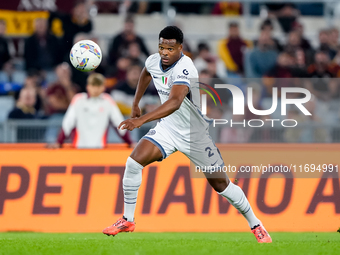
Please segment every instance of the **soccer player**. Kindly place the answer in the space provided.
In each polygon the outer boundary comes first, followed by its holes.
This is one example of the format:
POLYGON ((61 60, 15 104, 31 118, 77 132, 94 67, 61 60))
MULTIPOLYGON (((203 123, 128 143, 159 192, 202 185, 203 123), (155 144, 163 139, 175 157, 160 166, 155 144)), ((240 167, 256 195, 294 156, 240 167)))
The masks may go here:
MULTIPOLYGON (((160 119, 155 128, 151 129, 139 142, 127 160, 123 180, 124 202, 124 215, 117 222, 102 231, 107 235, 115 235, 121 232, 131 232, 135 230, 134 215, 138 191, 142 180, 142 169, 150 163, 164 159, 177 150, 183 152, 196 166, 223 166, 224 164, 217 147, 211 139, 208 132, 209 125, 199 109, 200 93, 194 93, 190 79, 199 77, 197 71, 191 59, 182 53, 183 32, 175 26, 167 26, 159 33, 159 52, 148 57, 145 63, 145 67, 140 76, 132 108, 132 118, 122 122, 118 128, 132 130, 141 126, 145 123, 155 120, 160 119), (159 94, 162 104, 154 110, 142 116, 138 105, 152 78, 159 94), (196 122, 196 131, 201 130, 201 136, 195 140, 190 139, 192 133, 190 122, 196 122)), ((271 242, 271 238, 259 219, 255 216, 250 205, 241 188, 231 182, 225 173, 212 173, 210 178, 206 178, 216 192, 227 199, 246 219, 258 242, 271 242)))
MULTIPOLYGON (((73 142, 73 146, 77 148, 104 148, 106 145, 107 134, 110 123, 117 127, 124 119, 117 105, 108 93, 103 93, 105 90, 105 77, 98 73, 94 73, 88 76, 86 89, 88 93, 79 93, 74 96, 63 120, 61 132, 58 137, 58 142, 55 144, 49 145, 50 148, 60 148, 67 137, 71 134, 74 129, 75 135, 73 142)), ((132 145, 132 142, 128 133, 126 130, 118 130, 119 135, 128 145, 132 145)))

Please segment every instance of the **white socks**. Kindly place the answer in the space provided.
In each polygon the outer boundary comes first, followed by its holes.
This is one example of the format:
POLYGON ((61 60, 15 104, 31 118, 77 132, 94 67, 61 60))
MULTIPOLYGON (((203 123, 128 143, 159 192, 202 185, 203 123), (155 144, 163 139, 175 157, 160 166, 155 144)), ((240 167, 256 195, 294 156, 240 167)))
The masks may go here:
POLYGON ((134 215, 139 187, 140 187, 142 179, 142 172, 143 166, 130 157, 128 157, 124 174, 123 181, 124 203, 124 216, 128 221, 133 222, 134 220, 134 215))
POLYGON ((257 225, 260 224, 260 220, 257 218, 253 212, 251 207, 242 189, 238 186, 234 184, 230 181, 229 184, 225 190, 219 194, 224 197, 247 219, 250 228, 252 228, 257 225))
MULTIPOLYGON (((134 215, 139 187, 140 187, 142 179, 142 172, 143 166, 130 157, 128 157, 124 174, 123 180, 124 202, 124 217, 129 221, 134 222, 134 215)), ((244 193, 241 188, 229 181, 229 184, 225 190, 219 194, 227 199, 247 220, 250 227, 251 228, 259 224, 260 224, 260 220, 256 218, 246 197, 244 193)))

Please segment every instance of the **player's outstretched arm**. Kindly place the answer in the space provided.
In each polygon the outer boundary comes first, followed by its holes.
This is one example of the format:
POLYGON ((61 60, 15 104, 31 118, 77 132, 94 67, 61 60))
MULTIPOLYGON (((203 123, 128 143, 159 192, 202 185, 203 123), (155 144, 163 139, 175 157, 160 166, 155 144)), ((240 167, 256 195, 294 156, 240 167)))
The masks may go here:
POLYGON ((154 110, 144 115, 139 118, 135 118, 126 120, 121 123, 118 128, 132 130, 135 128, 139 128, 141 126, 145 123, 165 117, 173 113, 174 111, 178 110, 189 91, 189 88, 185 85, 174 85, 171 90, 168 100, 154 110))
POLYGON ((141 116, 141 112, 139 106, 138 106, 140 101, 146 90, 151 81, 152 78, 150 74, 145 67, 144 67, 139 78, 135 95, 132 107, 132 118, 139 117, 141 116))

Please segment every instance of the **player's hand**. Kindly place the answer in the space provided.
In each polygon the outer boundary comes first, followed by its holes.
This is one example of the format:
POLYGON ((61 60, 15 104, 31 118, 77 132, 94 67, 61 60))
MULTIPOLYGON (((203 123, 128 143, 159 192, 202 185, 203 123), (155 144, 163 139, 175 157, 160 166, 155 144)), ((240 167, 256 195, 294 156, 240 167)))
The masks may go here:
POLYGON ((141 110, 138 105, 137 106, 133 106, 132 108, 132 112, 131 117, 134 118, 139 118, 141 115, 141 110))
POLYGON ((52 149, 56 149, 61 148, 61 145, 58 143, 54 143, 52 144, 48 144, 47 143, 46 148, 52 149))
POLYGON ((139 119, 141 118, 130 118, 132 119, 128 119, 120 123, 120 126, 119 124, 118 129, 124 130, 125 129, 129 130, 130 131, 131 131, 136 128, 139 128, 144 123, 139 119))

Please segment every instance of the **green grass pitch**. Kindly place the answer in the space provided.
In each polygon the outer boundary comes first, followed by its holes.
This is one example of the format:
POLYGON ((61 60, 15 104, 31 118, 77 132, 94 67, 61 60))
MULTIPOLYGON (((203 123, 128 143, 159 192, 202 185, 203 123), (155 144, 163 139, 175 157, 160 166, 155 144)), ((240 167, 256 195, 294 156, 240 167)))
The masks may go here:
POLYGON ((191 254, 195 255, 202 254, 207 254, 211 255, 220 254, 235 254, 239 255, 246 254, 272 254, 286 254, 290 255, 301 254, 340 254, 340 233, 271 233, 274 242, 270 244, 258 244, 251 233, 137 233, 122 233, 114 237, 109 237, 100 233, 70 233, 66 234, 18 232, 10 232, 8 233, 0 233, 0 254, 8 255, 13 254, 17 255, 24 254, 46 254, 51 255, 56 254, 60 255, 69 254, 105 254, 109 255, 124 254, 142 255, 159 254, 163 255, 172 254, 191 254))

